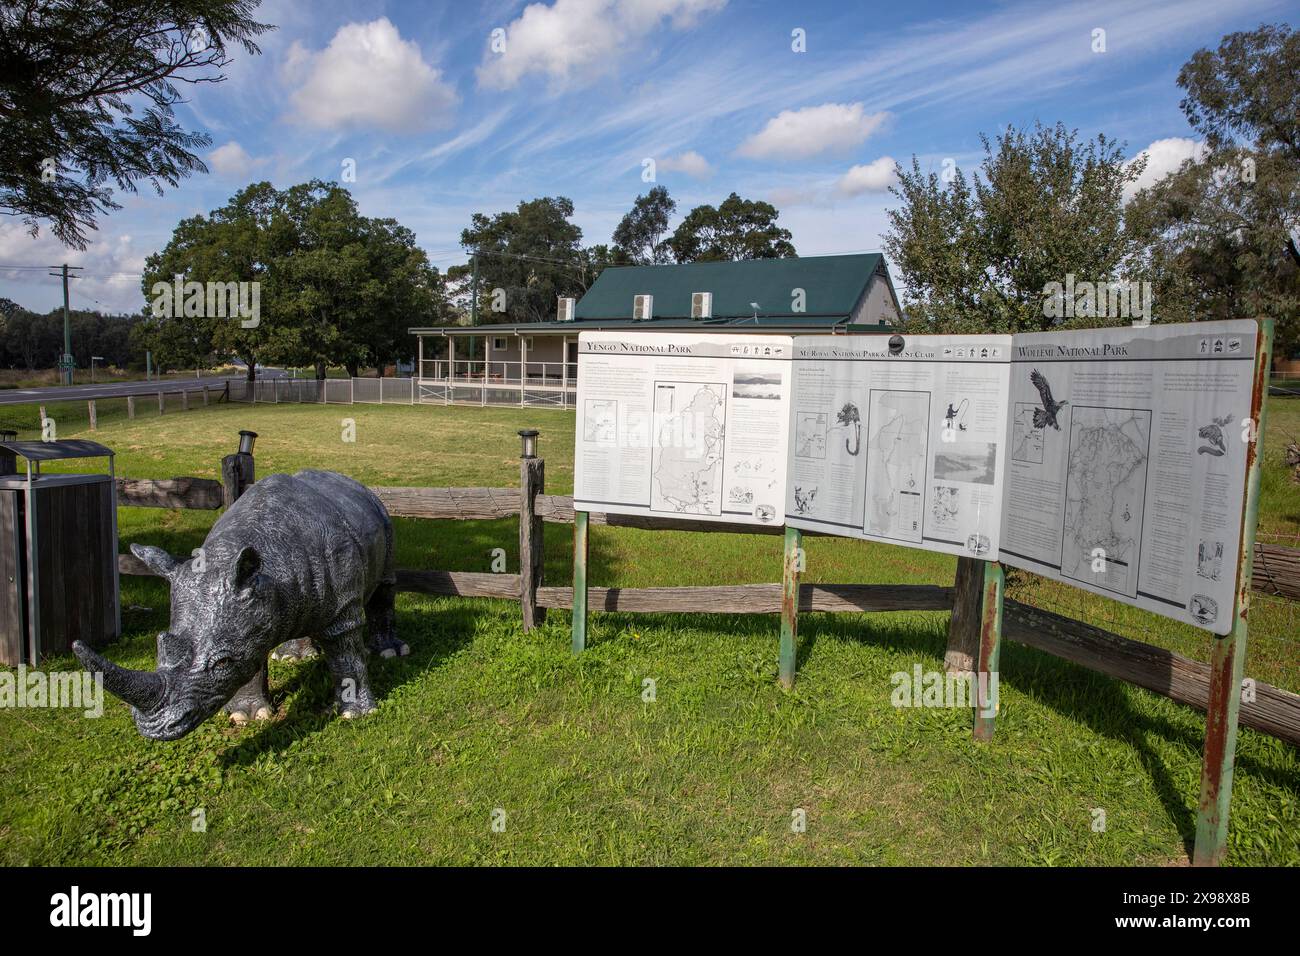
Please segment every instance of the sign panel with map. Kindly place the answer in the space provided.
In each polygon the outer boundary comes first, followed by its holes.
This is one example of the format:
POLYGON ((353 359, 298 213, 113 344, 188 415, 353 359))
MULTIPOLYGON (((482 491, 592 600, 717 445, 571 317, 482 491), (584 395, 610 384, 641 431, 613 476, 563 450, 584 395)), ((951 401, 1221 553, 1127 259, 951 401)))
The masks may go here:
POLYGON ((690 517, 694 519, 777 525, 783 524, 789 409, 791 338, 778 336, 712 333, 583 332, 579 337, 577 417, 575 459, 575 509, 596 512, 690 517))
POLYGON ((790 526, 959 554, 997 559, 1009 417, 1007 408, 1011 336, 896 336, 868 335, 855 336, 802 336, 794 339, 791 428, 794 438, 788 465, 786 515, 790 526))
POLYGON ((1007 475, 1000 559, 1008 563, 1223 635, 1232 630, 1236 561, 1242 542, 1243 506, 1257 323, 1245 320, 1015 335, 1011 382, 1012 448, 1007 475))
POLYGON ((799 336, 596 332, 580 334, 575 507, 587 511, 686 516, 707 520, 777 524, 1003 562, 1221 634, 1231 631, 1242 529, 1258 326, 1245 320, 992 336, 799 336))

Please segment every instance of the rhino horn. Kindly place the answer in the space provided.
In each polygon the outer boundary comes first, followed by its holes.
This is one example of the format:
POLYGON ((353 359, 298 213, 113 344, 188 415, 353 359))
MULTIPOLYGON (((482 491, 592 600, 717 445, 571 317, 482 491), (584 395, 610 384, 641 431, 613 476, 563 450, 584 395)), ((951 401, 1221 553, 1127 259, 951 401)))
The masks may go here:
POLYGON ((112 693, 143 713, 153 712, 162 702, 165 691, 165 683, 162 676, 152 671, 137 671, 123 668, 101 656, 81 641, 74 641, 72 649, 87 671, 103 673, 104 686, 112 693))

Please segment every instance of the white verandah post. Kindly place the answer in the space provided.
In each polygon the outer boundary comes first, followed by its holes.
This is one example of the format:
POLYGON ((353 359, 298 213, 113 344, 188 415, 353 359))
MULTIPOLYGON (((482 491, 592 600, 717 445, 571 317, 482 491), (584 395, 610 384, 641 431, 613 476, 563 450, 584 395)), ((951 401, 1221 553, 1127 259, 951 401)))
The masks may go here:
POLYGON ((562 336, 561 362, 562 368, 562 408, 567 408, 567 389, 568 385, 567 364, 568 366, 567 357, 568 334, 562 336))
POLYGON ((449 371, 447 379, 444 386, 444 404, 449 406, 452 388, 454 383, 454 347, 455 335, 447 335, 448 347, 448 367, 449 371))
POLYGON ((525 394, 526 381, 527 371, 527 339, 522 334, 516 333, 519 342, 520 362, 520 407, 526 405, 525 394))

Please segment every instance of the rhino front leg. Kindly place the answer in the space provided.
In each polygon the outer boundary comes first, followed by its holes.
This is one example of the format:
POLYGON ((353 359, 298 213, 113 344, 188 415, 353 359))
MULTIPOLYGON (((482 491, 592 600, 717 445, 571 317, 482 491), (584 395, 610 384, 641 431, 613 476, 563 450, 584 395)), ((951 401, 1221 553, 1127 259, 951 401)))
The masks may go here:
POLYGON ((342 717, 351 718, 368 714, 377 708, 369 683, 361 627, 355 627, 332 637, 322 637, 320 641, 321 649, 335 682, 335 694, 336 706, 342 717))
POLYGON ((246 724, 250 719, 265 720, 272 718, 275 710, 270 698, 266 661, 260 665, 256 674, 242 687, 234 695, 223 708, 235 724, 246 724))

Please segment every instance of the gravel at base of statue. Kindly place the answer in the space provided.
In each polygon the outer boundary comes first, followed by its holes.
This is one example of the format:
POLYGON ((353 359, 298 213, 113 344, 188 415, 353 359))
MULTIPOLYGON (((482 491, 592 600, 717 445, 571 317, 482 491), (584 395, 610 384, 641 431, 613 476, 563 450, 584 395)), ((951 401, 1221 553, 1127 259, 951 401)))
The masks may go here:
MULTIPOLYGON (((182 562, 156 547, 132 545, 132 552, 172 586, 170 627, 158 637, 157 671, 131 671, 113 664, 79 641, 74 644, 75 654, 90 671, 103 673, 104 687, 130 704, 139 733, 152 739, 171 740, 184 736, 246 689, 274 649, 286 642, 309 639, 319 648, 335 681, 336 707, 345 718, 370 713, 376 706, 369 684, 362 628, 368 626, 371 650, 384 656, 405 655, 409 650, 395 635, 393 544, 392 523, 382 502, 364 486, 337 473, 308 470, 293 475, 275 474, 257 481, 215 523, 197 557, 182 562)), ((266 707, 258 707, 251 716, 270 716, 266 707)))

